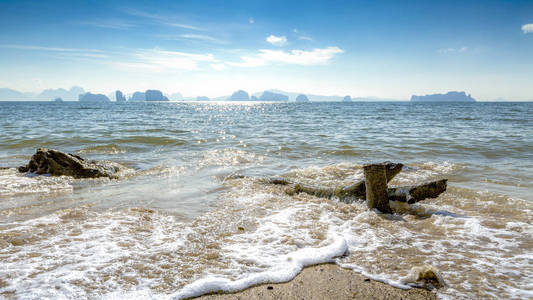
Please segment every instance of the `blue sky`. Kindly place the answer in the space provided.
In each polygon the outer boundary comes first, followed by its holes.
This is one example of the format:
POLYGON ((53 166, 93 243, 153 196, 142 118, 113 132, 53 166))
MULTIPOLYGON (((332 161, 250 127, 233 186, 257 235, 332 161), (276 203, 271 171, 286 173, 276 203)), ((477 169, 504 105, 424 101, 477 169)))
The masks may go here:
POLYGON ((166 93, 180 92, 187 96, 206 95, 211 97, 229 94, 238 89, 254 92, 275 88, 289 91, 320 94, 382 97, 407 99, 411 95, 463 90, 481 100, 504 98, 512 100, 533 100, 533 1, 141 1, 0 1, 0 86, 34 93, 46 88, 81 86, 90 91, 107 93, 119 89, 128 93, 149 88, 161 89, 166 93))

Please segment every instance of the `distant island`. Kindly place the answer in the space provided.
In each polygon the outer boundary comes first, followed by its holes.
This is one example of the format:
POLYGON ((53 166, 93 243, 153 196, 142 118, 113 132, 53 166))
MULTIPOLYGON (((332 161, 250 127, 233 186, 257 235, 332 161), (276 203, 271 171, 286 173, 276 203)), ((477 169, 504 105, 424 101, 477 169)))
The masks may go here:
POLYGON ((310 101, 306 95, 302 94, 301 94, 297 96, 295 100, 295 102, 310 102, 310 101))
POLYGON ((285 95, 280 93, 276 93, 271 91, 264 91, 262 95, 259 98, 260 101, 288 101, 289 99, 289 97, 285 95))
POLYGON ((348 95, 346 96, 342 99, 342 102, 352 102, 352 100, 351 96, 348 95))
POLYGON ((116 102, 126 102, 126 99, 122 92, 119 90, 118 90, 115 92, 115 96, 116 102))
POLYGON ((249 101, 250 99, 249 95, 246 91, 242 90, 239 90, 235 92, 226 100, 233 101, 249 101))
POLYGON ((101 103, 106 102, 110 102, 110 99, 106 96, 102 94, 93 94, 89 92, 87 92, 87 93, 79 95, 79 99, 77 99, 81 102, 97 102, 101 103))
POLYGON ((63 102, 63 99, 60 97, 58 97, 52 100, 54 102, 59 102, 57 103, 63 102))
POLYGON ((470 94, 466 95, 466 92, 461 92, 451 91, 445 94, 434 94, 430 95, 420 96, 413 95, 410 100, 412 102, 476 102, 475 98, 472 98, 470 94))

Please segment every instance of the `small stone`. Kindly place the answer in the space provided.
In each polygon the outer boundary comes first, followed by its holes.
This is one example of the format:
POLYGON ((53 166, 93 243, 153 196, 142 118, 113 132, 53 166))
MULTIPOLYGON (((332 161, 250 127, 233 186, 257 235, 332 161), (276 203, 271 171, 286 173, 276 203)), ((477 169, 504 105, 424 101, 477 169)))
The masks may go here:
POLYGON ((269 290, 273 290, 273 286, 267 286, 268 291, 269 290))

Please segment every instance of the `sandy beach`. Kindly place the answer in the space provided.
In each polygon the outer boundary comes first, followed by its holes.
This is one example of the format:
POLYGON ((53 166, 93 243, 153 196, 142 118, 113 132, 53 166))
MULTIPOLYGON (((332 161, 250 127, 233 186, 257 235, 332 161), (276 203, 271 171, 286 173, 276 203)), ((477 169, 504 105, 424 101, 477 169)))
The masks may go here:
POLYGON ((334 264, 323 264, 305 268, 299 275, 289 282, 277 284, 265 284, 249 288, 238 293, 226 294, 214 294, 202 296, 196 299, 212 300, 233 299, 334 299, 338 300, 345 299, 436 299, 436 295, 429 291, 422 289, 416 289, 402 290, 380 282, 370 280, 363 276, 350 270, 344 269, 334 264))

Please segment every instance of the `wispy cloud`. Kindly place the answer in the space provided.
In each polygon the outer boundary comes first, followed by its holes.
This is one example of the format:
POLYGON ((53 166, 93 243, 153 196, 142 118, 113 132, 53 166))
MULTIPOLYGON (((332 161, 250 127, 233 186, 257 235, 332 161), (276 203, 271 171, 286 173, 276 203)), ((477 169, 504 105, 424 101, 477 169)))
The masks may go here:
POLYGON ((533 24, 526 24, 521 27, 521 28, 524 34, 531 33, 533 33, 533 24))
POLYGON ((229 44, 229 42, 208 35, 194 34, 180 34, 176 35, 159 35, 159 38, 160 37, 167 40, 191 40, 207 42, 219 44, 229 44))
POLYGON ((276 46, 284 46, 287 42, 287 38, 284 36, 279 36, 271 35, 266 38, 266 41, 276 46))
POLYGON ((135 51, 132 58, 128 60, 119 62, 114 65, 121 67, 131 69, 159 71, 171 71, 182 70, 186 71, 199 70, 200 63, 217 62, 212 54, 198 54, 157 49, 144 49, 135 51))
POLYGON ((462 46, 464 47, 456 48, 452 48, 452 47, 440 49, 439 48, 438 53, 443 54, 461 53, 467 52, 469 49, 468 47, 462 46))
POLYGON ((193 30, 200 31, 205 31, 205 29, 203 28, 191 25, 178 23, 166 23, 168 26, 181 28, 193 30))
POLYGON ((297 28, 293 29, 293 31, 297 36, 297 37, 299 40, 314 41, 311 37, 305 34, 304 34, 297 29, 295 29, 297 28))
POLYGON ((24 45, 8 44, 6 45, 0 45, 0 48, 16 49, 21 50, 47 51, 58 52, 85 52, 98 53, 102 53, 105 51, 96 49, 78 48, 73 48, 51 47, 40 46, 30 45, 24 45))
POLYGON ((281 63, 295 65, 311 66, 312 65, 323 65, 328 63, 336 55, 344 52, 343 50, 337 47, 329 47, 325 48, 318 48, 310 51, 300 50, 293 50, 289 51, 261 49, 255 56, 241 56, 242 62, 228 63, 233 66, 244 67, 252 67, 263 66, 272 63, 281 63))
POLYGON ((99 28, 112 29, 117 29, 122 30, 131 28, 136 26, 136 25, 130 22, 122 20, 92 20, 90 21, 81 21, 77 23, 77 24, 85 26, 90 26, 99 28))
POLYGON ((255 23, 255 19, 252 17, 250 17, 248 21, 249 21, 249 24, 254 24, 255 23))
POLYGON ((165 15, 147 12, 134 9, 128 9, 124 11, 129 15, 133 16, 151 20, 159 24, 164 25, 171 27, 174 27, 186 29, 200 31, 205 31, 205 29, 200 27, 189 24, 186 24, 182 22, 176 22, 177 18, 165 15))

